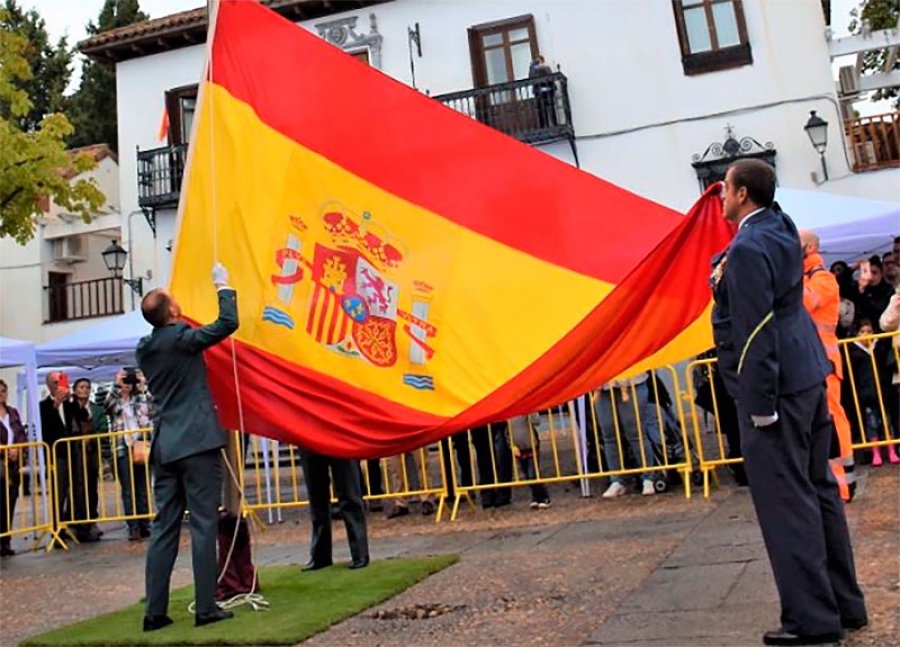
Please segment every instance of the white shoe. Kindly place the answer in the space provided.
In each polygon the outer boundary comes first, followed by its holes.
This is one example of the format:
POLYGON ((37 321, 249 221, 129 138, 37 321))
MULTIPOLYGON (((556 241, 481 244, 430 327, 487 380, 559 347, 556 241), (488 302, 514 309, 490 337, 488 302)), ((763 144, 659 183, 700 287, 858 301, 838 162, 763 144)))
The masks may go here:
POLYGON ((551 502, 549 500, 547 501, 543 501, 538 503, 537 505, 538 509, 544 510, 549 508, 551 506, 551 502))
POLYGON ((530 508, 532 509, 536 509, 539 507, 539 503, 536 501, 532 501, 530 504, 530 508))
POLYGON ((642 495, 646 496, 650 496, 655 494, 655 488, 653 480, 644 480, 642 488, 642 495))
POLYGON ((625 495, 627 491, 626 487, 620 482, 617 481, 612 483, 604 493, 603 492, 602 498, 610 499, 625 495))

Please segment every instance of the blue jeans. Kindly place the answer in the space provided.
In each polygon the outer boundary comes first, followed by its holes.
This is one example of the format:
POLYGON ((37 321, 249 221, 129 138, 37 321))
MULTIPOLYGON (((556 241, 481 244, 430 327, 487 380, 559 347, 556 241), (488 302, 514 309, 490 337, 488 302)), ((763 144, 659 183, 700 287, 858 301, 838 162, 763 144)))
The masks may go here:
MULTIPOLYGON (((653 434, 659 435, 657 419, 648 404, 648 389, 646 382, 638 385, 633 389, 627 387, 628 401, 623 400, 621 389, 601 390, 599 400, 594 404, 604 445, 605 457, 609 471, 617 471, 622 469, 616 430, 617 422, 623 453, 626 445, 630 446, 638 467, 651 467, 656 465, 653 453, 651 439, 653 434), (635 408, 639 412, 643 441, 638 437, 638 420, 635 414, 635 408), (644 457, 643 462, 641 450, 642 445, 644 457)), ((648 472, 642 475, 643 480, 653 480, 653 474, 648 472)), ((621 477, 613 476, 611 480, 615 482, 622 481, 621 477)))
MULTIPOLYGON (((119 453, 117 459, 118 476, 120 485, 124 512, 126 516, 149 514, 148 497, 148 474, 147 465, 135 463, 133 466, 134 486, 132 493, 132 474, 130 470, 130 463, 128 455, 119 453)), ((149 529, 151 523, 149 519, 132 519, 126 520, 129 530, 149 529)))

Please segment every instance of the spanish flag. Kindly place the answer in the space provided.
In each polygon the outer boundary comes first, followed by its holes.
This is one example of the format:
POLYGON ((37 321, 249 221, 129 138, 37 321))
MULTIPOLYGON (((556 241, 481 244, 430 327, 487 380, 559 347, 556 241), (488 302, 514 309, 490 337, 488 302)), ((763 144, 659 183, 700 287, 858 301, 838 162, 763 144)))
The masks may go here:
POLYGON ((545 408, 578 396, 612 378, 690 356, 711 346, 709 260, 732 236, 715 195, 704 196, 687 217, 631 193, 518 142, 380 73, 252 0, 220 0, 183 191, 171 288, 188 319, 201 324, 216 318, 216 298, 208 276, 215 259, 227 266, 239 295, 241 326, 232 345, 226 342, 207 352, 210 379, 224 424, 337 457, 376 457, 410 450, 471 426, 545 408))

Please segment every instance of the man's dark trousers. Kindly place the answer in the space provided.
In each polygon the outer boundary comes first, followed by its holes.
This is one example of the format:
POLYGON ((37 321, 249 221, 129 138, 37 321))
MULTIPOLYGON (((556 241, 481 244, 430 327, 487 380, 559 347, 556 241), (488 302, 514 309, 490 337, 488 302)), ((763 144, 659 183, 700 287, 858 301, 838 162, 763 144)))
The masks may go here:
POLYGON ((215 595, 217 575, 217 558, 216 549, 218 518, 218 505, 221 499, 222 474, 221 451, 216 449, 196 454, 165 464, 160 463, 157 450, 153 452, 152 465, 154 480, 154 496, 158 511, 153 523, 146 564, 147 599, 146 604, 146 616, 159 616, 167 614, 171 572, 178 552, 180 530, 186 508, 190 513, 189 525, 192 547, 192 561, 196 593, 197 615, 216 613, 215 595))
POLYGON ((352 560, 356 561, 368 559, 369 555, 366 524, 359 469, 356 461, 333 458, 304 450, 301 454, 309 499, 312 528, 312 535, 310 552, 312 561, 317 564, 327 564, 332 562, 332 531, 330 511, 331 483, 333 478, 334 493, 338 501, 338 506, 345 524, 352 560))
POLYGON ((842 622, 867 618, 862 594, 856 581, 852 550, 842 502, 837 484, 829 467, 828 460, 833 425, 827 406, 826 390, 823 384, 793 394, 780 397, 777 406, 778 422, 762 428, 754 427, 747 412, 738 404, 742 447, 750 488, 782 603, 782 626, 787 632, 812 635, 840 632, 842 622))

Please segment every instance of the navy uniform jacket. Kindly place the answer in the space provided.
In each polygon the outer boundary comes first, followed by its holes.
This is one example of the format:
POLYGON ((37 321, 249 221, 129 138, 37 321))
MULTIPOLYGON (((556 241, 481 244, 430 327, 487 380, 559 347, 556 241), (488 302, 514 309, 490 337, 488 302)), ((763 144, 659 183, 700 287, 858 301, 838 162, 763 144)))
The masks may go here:
POLYGON ((766 209, 747 218, 728 248, 713 260, 712 285, 715 303, 712 320, 720 368, 728 391, 745 415, 768 416, 775 413, 778 397, 794 394, 824 382, 831 368, 813 322, 803 305, 803 252, 796 227, 787 215, 766 209))
POLYGON ((208 385, 202 351, 224 340, 238 328, 236 293, 233 289, 219 289, 219 318, 211 324, 195 329, 182 322, 155 329, 138 343, 136 354, 137 361, 148 382, 148 388, 154 399, 153 414, 153 451, 158 452, 160 463, 165 464, 190 456, 225 446, 226 437, 219 424, 216 410, 208 385))

